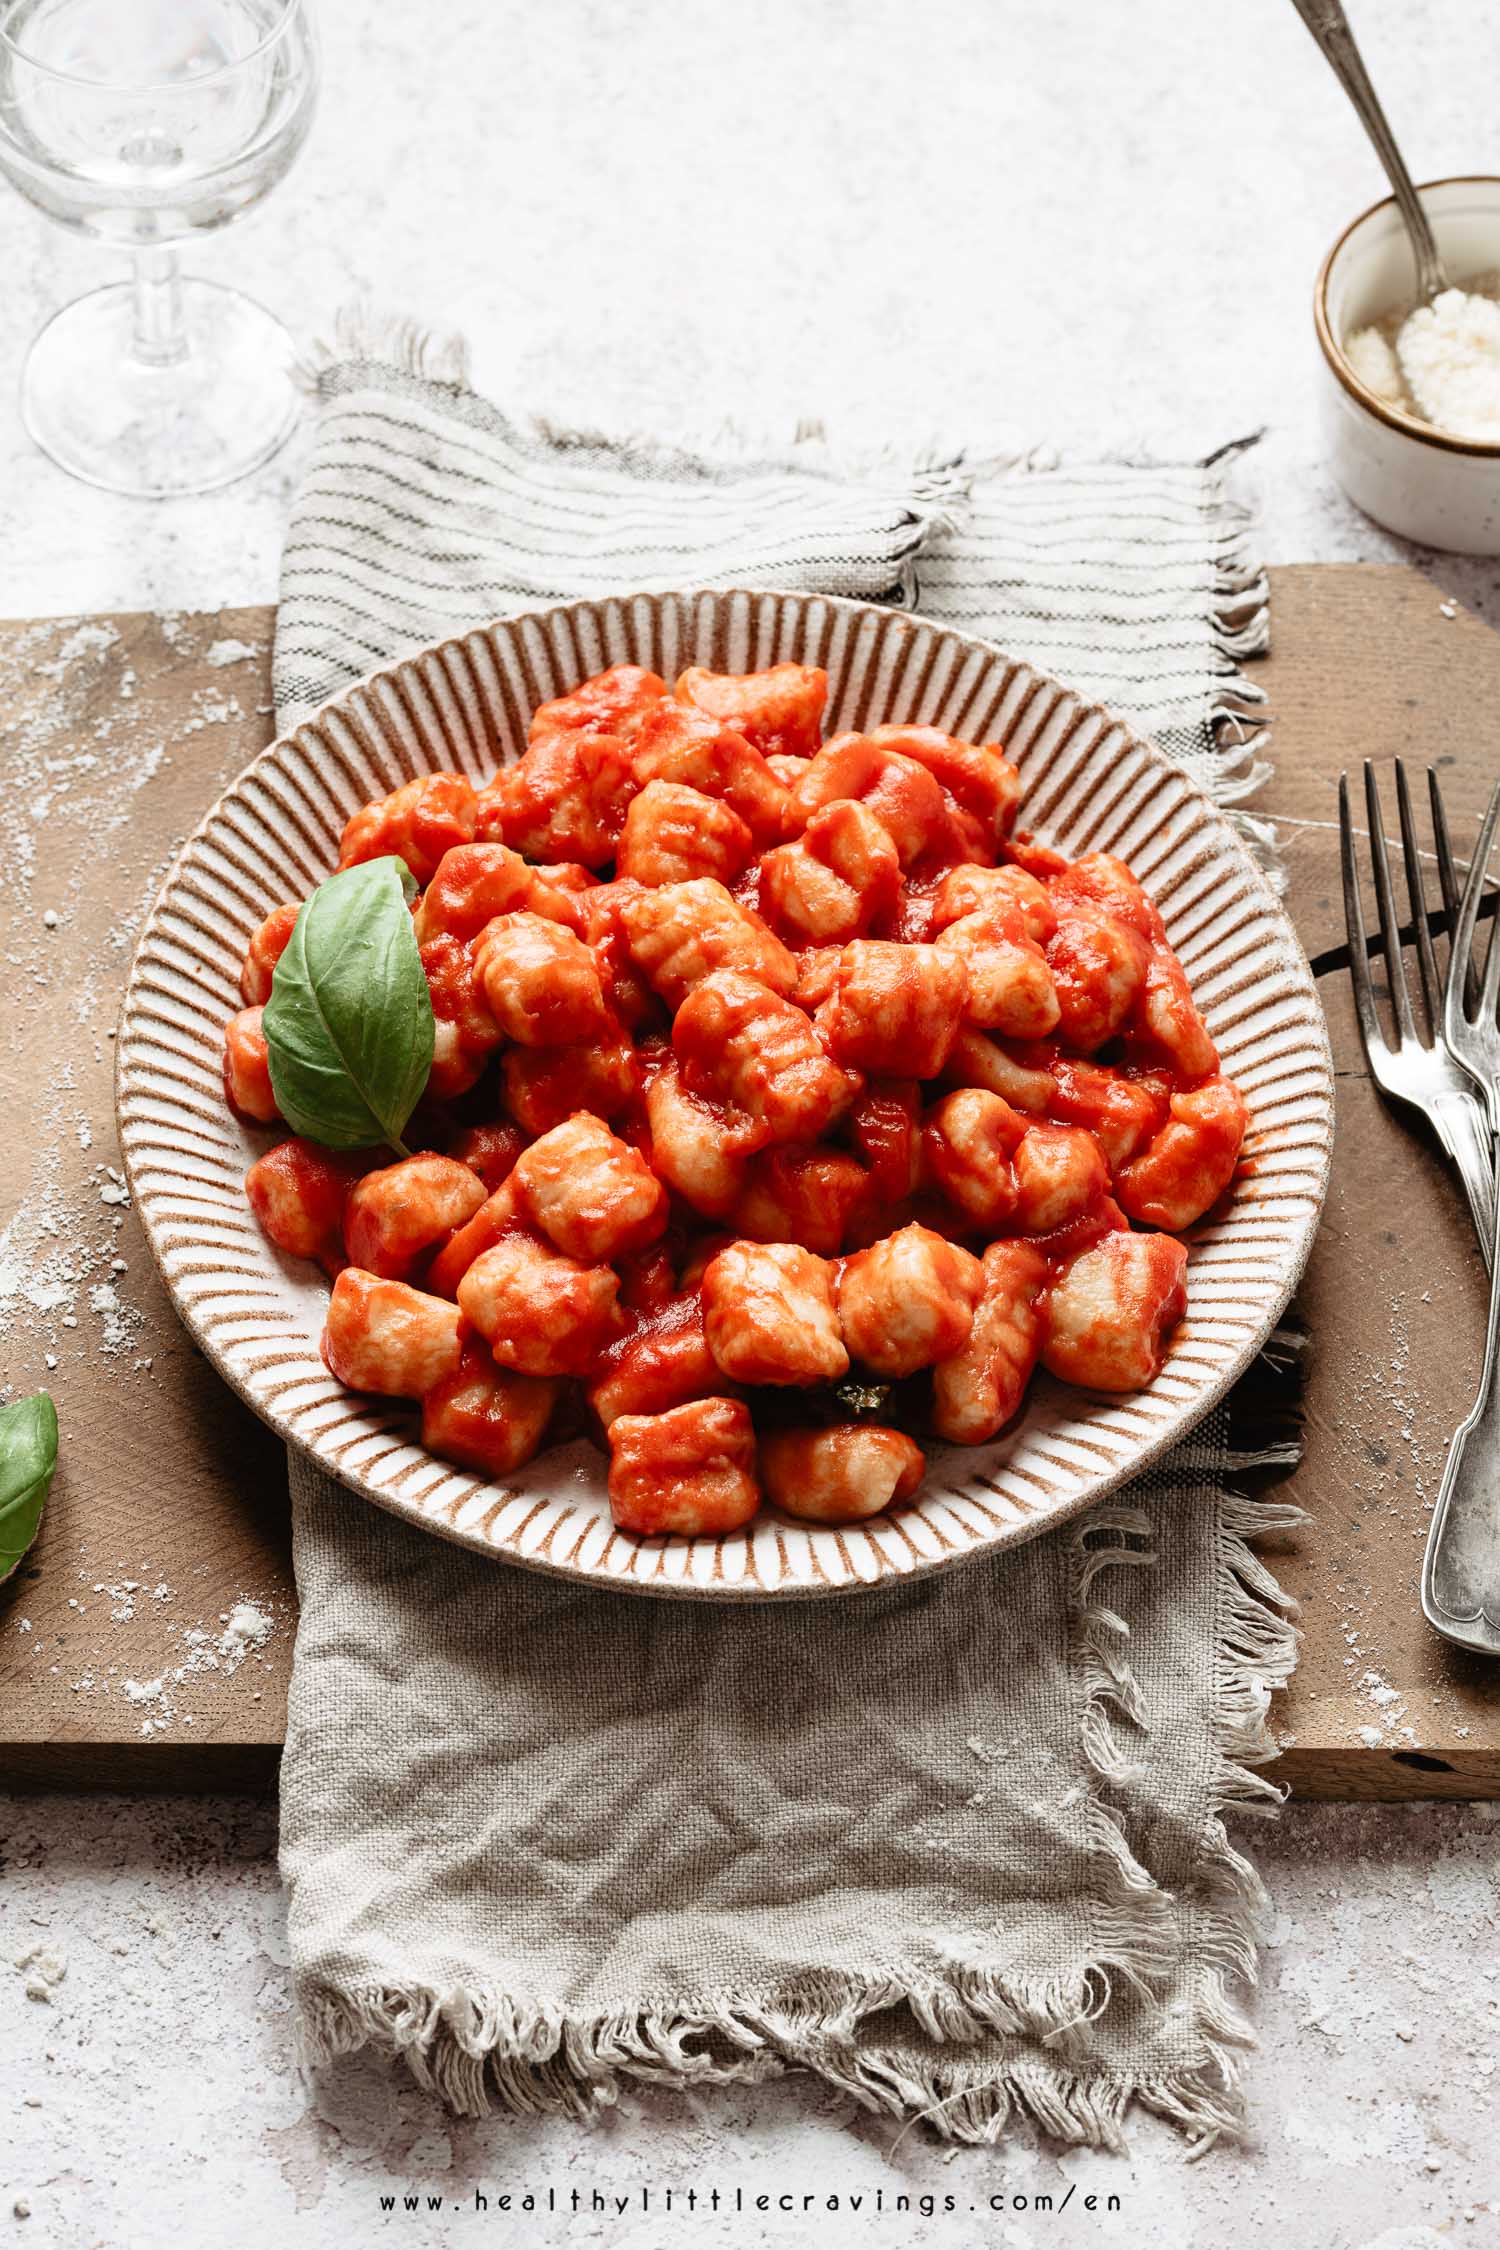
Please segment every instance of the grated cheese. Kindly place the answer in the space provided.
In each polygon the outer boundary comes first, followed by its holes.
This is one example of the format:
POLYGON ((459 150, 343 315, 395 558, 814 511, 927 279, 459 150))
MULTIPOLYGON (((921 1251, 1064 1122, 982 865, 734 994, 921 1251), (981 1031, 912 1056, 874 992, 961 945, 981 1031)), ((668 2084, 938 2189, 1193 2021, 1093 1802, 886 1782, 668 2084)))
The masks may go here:
POLYGON ((1442 291, 1431 303, 1407 312, 1396 311, 1344 338, 1343 353, 1353 373, 1379 398, 1455 437, 1500 443, 1500 276, 1486 273, 1466 288, 1442 291))
POLYGON ((1396 352, 1406 383, 1426 418, 1450 435, 1489 441, 1500 440, 1500 305, 1487 296, 1451 289, 1409 315, 1397 338, 1396 352))

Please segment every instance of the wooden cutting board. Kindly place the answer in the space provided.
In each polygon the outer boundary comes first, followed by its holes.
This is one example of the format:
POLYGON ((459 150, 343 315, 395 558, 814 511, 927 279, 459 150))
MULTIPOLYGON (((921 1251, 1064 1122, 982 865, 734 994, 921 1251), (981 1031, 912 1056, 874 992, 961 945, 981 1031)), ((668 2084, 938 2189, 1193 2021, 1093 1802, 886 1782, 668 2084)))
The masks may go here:
MULTIPOLYGON (((0 1156, 0 1371, 14 1394, 46 1383, 58 1400, 63 1456, 42 1536, 0 1598, 0 1778, 29 1784, 202 1787, 262 1782, 274 1772, 295 1621, 281 1449, 210 1371, 174 1317, 115 1176, 111 1035, 135 936, 180 839, 271 734, 268 609, 174 618, 144 616, 0 624, 0 827, 10 888, 0 939, 9 985, 0 1035, 0 1086, 7 1128, 0 1156), (261 1642, 233 1630, 238 1604, 271 1627, 261 1642)), ((1484 716, 1500 705, 1500 638, 1412 570, 1307 566, 1274 571, 1274 655, 1256 671, 1274 710, 1276 775, 1256 805, 1281 823, 1293 914, 1320 976, 1338 1064, 1339 1141, 1327 1214, 1298 1308, 1308 1329, 1306 1457, 1283 1487, 1309 1511, 1306 1530, 1274 1542, 1273 1568, 1302 1601, 1307 1642, 1295 1683, 1277 1707, 1281 1779, 1309 1797, 1500 1796, 1500 1669, 1450 1649, 1424 1628, 1415 1596, 1421 1544, 1449 1430, 1469 1404, 1484 1324, 1485 1284, 1458 1193, 1438 1157, 1382 1110, 1364 1078, 1348 995, 1336 850, 1336 776, 1367 756, 1437 763, 1462 840, 1494 778, 1484 716)))

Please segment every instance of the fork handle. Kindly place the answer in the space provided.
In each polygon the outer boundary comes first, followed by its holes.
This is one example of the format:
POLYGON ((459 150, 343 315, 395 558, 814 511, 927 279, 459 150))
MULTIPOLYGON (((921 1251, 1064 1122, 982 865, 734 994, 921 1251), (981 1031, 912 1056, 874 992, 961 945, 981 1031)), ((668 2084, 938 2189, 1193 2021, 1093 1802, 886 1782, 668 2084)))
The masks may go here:
POLYGON ((1469 1094, 1446 1094, 1434 1096, 1428 1111, 1438 1138, 1460 1174, 1487 1272, 1492 1270, 1495 1252, 1496 1200, 1495 1141, 1484 1104, 1469 1094))
POLYGON ((1422 1609, 1430 1625, 1447 1639, 1477 1652, 1500 1656, 1500 1254, 1492 1224, 1490 1308, 1478 1394, 1473 1409, 1455 1433, 1446 1462, 1424 1556, 1421 1591, 1422 1609))

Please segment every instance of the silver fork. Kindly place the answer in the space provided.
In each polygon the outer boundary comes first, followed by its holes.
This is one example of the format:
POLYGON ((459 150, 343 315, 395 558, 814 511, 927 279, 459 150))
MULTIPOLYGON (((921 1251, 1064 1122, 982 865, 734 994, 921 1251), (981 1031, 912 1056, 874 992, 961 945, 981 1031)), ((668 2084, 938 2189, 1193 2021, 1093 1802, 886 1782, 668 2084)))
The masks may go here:
MULTIPOLYGON (((1362 1041, 1371 1075, 1387 1098, 1426 1117, 1461 1176, 1487 1268, 1494 1254, 1495 1172, 1491 1114, 1469 1075, 1443 1041, 1443 989, 1434 954, 1419 846, 1404 766, 1398 758, 1395 767, 1404 864, 1425 1022, 1419 1027, 1405 968, 1378 791, 1370 762, 1363 769, 1367 822, 1382 947, 1396 1030, 1394 1042, 1386 1033, 1372 987, 1346 775, 1339 777, 1339 811, 1343 888, 1351 980, 1362 1041)), ((1457 887, 1442 800, 1435 772, 1427 770, 1440 884, 1450 920, 1457 902, 1457 887)), ((1464 958, 1471 991, 1474 972, 1453 938, 1450 959, 1464 958)))
MULTIPOLYGON (((1492 1287, 1484 1355, 1476 1403, 1452 1439, 1424 1556, 1421 1595, 1424 1614, 1437 1631, 1461 1646, 1500 1656, 1500 1248, 1492 1244, 1492 1287)), ((1500 916, 1491 927, 1482 982, 1472 999, 1472 951, 1485 871, 1500 809, 1498 785, 1484 817, 1453 929, 1444 995, 1443 1036, 1449 1050, 1484 1090, 1492 1126, 1500 1130, 1500 916)))

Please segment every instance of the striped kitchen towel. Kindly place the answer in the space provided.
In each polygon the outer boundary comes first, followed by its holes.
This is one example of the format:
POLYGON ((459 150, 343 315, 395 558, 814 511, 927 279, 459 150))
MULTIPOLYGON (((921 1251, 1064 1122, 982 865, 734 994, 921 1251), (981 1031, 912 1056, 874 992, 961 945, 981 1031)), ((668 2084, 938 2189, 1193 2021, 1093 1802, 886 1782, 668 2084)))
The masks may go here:
POLYGON ((1181 760, 1220 803, 1240 803, 1266 771, 1253 754, 1263 694, 1240 665, 1267 644, 1268 585, 1251 545, 1252 513, 1234 486, 1243 439, 1196 463, 1066 463, 1047 447, 968 460, 955 448, 844 459, 811 423, 783 450, 733 443, 706 451, 566 429, 508 416, 470 389, 465 351, 396 323, 371 340, 358 315, 343 316, 335 345, 304 368, 320 411, 315 452, 295 502, 283 560, 274 685, 280 727, 288 732, 365 674, 418 647, 527 608, 632 589, 737 582, 915 606, 937 621, 989 638, 1126 716, 1181 760))
MULTIPOLYGON (((995 2141, 1019 2110, 1062 2137, 1115 2145, 1131 2102, 1148 2104, 1204 2143, 1236 2128, 1261 1886, 1224 1830, 1225 1809, 1268 1802, 1266 1703, 1295 1660, 1288 1606, 1247 1542, 1294 1512, 1235 1496, 1235 1472, 1290 1457, 1263 1390, 1213 1414, 1180 1452, 1074 1525, 953 1572, 837 1602, 719 1606, 614 1595, 534 1575, 445 1544, 373 1509, 294 1456, 292 1490, 300 1615, 282 1777, 282 1855, 298 2006, 315 2061, 370 2044, 393 2052, 456 2109, 589 2112, 637 2081, 684 2089, 805 2069, 858 2103, 967 2141, 995 2141)), ((419 645, 558 598, 717 580, 829 591, 915 606, 1057 671, 1155 734, 1226 802, 1254 786, 1258 698, 1239 661, 1265 641, 1265 593, 1227 455, 1186 465, 844 461, 814 435, 779 452, 612 442, 506 416, 469 389, 462 356, 405 333, 348 331, 311 371, 320 427, 286 548, 274 678, 284 730, 363 674, 419 645)))

